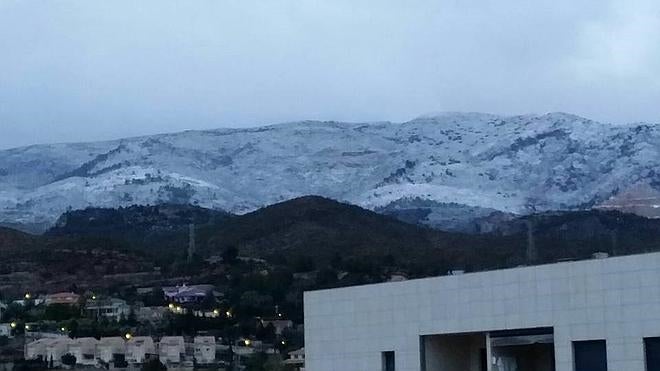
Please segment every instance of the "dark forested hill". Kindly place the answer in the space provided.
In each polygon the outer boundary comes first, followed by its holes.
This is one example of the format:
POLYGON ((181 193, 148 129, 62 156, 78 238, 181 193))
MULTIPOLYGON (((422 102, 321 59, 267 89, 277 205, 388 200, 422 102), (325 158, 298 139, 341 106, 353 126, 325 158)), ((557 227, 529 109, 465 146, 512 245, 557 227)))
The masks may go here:
POLYGON ((244 215, 231 215, 197 207, 170 205, 113 209, 88 209, 66 213, 46 236, 103 238, 154 256, 169 254, 172 259, 183 256, 188 243, 188 223, 195 222, 197 253, 203 257, 220 254, 234 246, 242 256, 252 256, 287 264, 303 259, 325 264, 335 259, 368 261, 378 265, 390 265, 422 275, 443 273, 454 268, 476 270, 590 257, 593 252, 605 252, 615 255, 660 250, 660 220, 609 211, 558 212, 537 214, 511 220, 499 221, 488 234, 450 233, 408 223, 355 206, 316 196, 307 196, 278 203, 244 215), (533 261, 528 260, 527 249, 530 242, 528 230, 531 226, 535 252, 533 261))

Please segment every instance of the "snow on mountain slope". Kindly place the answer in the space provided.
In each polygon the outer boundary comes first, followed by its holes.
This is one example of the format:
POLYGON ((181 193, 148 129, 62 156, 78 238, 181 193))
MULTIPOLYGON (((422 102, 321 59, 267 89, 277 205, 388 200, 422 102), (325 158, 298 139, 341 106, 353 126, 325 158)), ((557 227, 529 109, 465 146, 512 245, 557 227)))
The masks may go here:
POLYGON ((52 223, 65 209, 92 206, 111 207, 164 202, 190 203, 241 213, 269 204, 302 195, 317 194, 371 208, 381 208, 398 200, 415 198, 442 203, 454 203, 515 213, 546 210, 588 208, 602 203, 633 186, 647 185, 655 189, 660 188, 660 124, 609 125, 562 113, 508 117, 476 113, 444 113, 420 118, 404 123, 349 123, 304 121, 257 128, 192 131, 95 143, 40 145, 0 151, 0 223, 52 223))

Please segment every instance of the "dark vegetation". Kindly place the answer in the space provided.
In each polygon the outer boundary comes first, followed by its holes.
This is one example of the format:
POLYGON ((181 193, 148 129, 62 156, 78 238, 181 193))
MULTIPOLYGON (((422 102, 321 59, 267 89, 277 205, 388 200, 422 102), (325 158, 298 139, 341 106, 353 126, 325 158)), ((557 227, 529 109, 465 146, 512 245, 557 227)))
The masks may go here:
MULTIPOLYGON (((590 211, 537 214, 504 222, 493 233, 474 235, 444 232, 403 222, 354 206, 319 197, 310 196, 291 200, 238 216, 191 206, 135 206, 116 210, 92 209, 67 212, 56 226, 43 236, 35 236, 8 229, 0 229, 0 250, 6 258, 0 265, 0 274, 3 278, 0 292, 7 297, 27 289, 45 292, 68 289, 78 292, 97 290, 131 300, 141 300, 147 305, 162 305, 162 295, 138 297, 135 292, 137 287, 184 283, 211 283, 225 295, 221 310, 235 311, 238 328, 233 336, 256 335, 267 340, 272 334, 254 323, 254 316, 274 316, 276 309, 299 324, 302 320, 302 292, 307 290, 386 281, 393 275, 403 275, 411 278, 445 274, 450 270, 475 271, 587 258, 597 251, 620 255, 660 250, 660 221, 616 212, 590 211), (189 260, 186 253, 190 222, 195 225, 196 252, 189 260), (531 225, 535 258, 528 260, 528 229, 531 225)), ((211 323, 182 315, 167 331, 172 334, 211 328, 226 328, 221 320, 211 323)), ((48 318, 59 320, 68 314, 56 312, 48 313, 48 318)), ((292 332, 288 337, 295 338, 302 335, 292 332)))

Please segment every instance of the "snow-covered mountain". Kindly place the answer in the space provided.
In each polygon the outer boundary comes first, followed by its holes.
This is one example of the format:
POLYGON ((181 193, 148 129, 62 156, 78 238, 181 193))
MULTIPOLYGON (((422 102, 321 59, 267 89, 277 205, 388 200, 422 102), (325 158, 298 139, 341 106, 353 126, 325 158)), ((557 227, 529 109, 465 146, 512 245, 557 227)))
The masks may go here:
POLYGON ((639 205, 640 199, 629 193, 643 188, 648 210, 656 210, 660 186, 660 124, 610 125, 563 113, 540 115, 504 116, 476 113, 446 113, 421 117, 405 123, 351 123, 306 121, 246 129, 224 129, 175 133, 93 143, 39 145, 0 151, 0 222, 7 224, 50 224, 65 210, 97 206, 111 207, 165 202, 188 203, 240 213, 301 195, 317 194, 375 209, 401 204, 401 200, 417 200, 425 204, 457 204, 512 213, 549 210, 590 208, 601 205, 625 209, 625 200, 632 199, 639 205), (617 200, 617 195, 625 195, 624 200, 617 200))

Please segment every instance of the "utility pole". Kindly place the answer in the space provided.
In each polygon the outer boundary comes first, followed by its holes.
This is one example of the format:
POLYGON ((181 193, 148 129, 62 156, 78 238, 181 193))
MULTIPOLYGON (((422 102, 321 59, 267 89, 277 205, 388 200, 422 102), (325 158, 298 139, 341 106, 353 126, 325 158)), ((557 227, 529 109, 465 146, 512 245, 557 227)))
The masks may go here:
POLYGON ((526 220, 527 232, 527 251, 526 249, 527 264, 534 264, 537 260, 537 252, 535 244, 534 235, 534 225, 532 219, 526 220))
POLYGON ((189 223, 189 240, 187 254, 187 262, 188 264, 192 263, 193 258, 195 251, 195 227, 193 223, 189 223))

